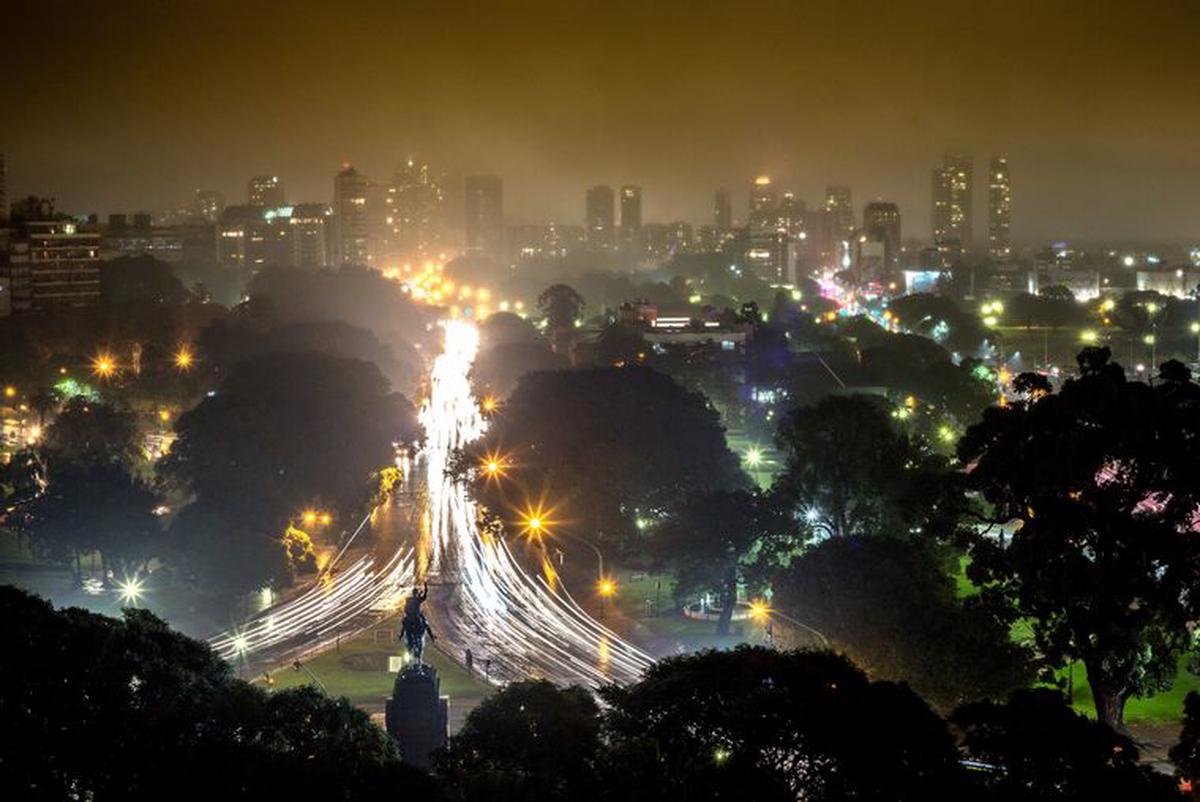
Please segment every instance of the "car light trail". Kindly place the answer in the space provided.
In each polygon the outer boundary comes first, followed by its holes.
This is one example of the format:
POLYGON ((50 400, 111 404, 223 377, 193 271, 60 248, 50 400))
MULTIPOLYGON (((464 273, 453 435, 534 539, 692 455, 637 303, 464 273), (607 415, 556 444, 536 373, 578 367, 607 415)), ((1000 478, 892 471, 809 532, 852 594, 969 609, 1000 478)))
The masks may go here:
POLYGON ((430 614, 440 643, 473 651, 476 665, 488 660, 487 676, 493 683, 539 676, 560 683, 595 685, 634 682, 653 659, 597 622, 579 606, 560 584, 526 572, 498 534, 480 529, 478 511, 465 483, 456 483, 446 471, 453 452, 484 434, 486 424, 467 379, 478 347, 479 332, 470 321, 456 320, 444 323, 445 345, 431 372, 430 394, 419 415, 426 432, 425 464, 429 506, 430 577, 438 587, 431 597, 430 614))

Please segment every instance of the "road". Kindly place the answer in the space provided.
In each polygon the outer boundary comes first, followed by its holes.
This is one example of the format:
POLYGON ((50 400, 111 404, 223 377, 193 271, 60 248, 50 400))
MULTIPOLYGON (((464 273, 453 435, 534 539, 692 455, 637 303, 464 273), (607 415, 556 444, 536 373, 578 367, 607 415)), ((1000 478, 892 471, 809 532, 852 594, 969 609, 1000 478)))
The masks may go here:
POLYGON ((333 647, 338 639, 354 635, 395 612, 418 576, 430 583, 431 593, 425 609, 442 652, 462 664, 468 649, 474 654, 476 669, 494 684, 535 676, 561 684, 599 685, 632 683, 653 662, 651 657, 594 620, 572 598, 546 562, 541 573, 531 576, 497 533, 480 531, 476 507, 466 485, 452 481, 446 473, 452 453, 484 434, 485 424, 467 378, 478 347, 478 332, 471 322, 452 321, 445 324, 445 346, 431 368, 430 395, 420 411, 427 444, 406 475, 407 490, 399 507, 378 507, 358 528, 369 532, 370 551, 340 564, 296 597, 263 612, 209 642, 247 676, 333 647))

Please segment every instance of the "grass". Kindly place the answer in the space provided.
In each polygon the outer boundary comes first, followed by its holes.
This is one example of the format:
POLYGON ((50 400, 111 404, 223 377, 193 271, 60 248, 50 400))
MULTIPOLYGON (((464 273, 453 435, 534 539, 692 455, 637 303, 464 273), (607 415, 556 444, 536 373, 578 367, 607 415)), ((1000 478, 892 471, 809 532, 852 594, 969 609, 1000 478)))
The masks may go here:
MULTIPOLYGON (((354 705, 374 710, 383 710, 383 700, 391 694, 396 675, 387 670, 387 656, 402 653, 394 637, 377 641, 373 633, 378 629, 399 630, 399 619, 384 622, 352 639, 343 641, 337 649, 325 652, 304 663, 323 685, 331 697, 346 696, 354 705)), ((438 671, 442 694, 449 695, 455 707, 472 707, 492 692, 485 683, 469 676, 458 666, 437 650, 436 644, 430 644, 425 653, 425 661, 438 671)), ((304 672, 286 666, 271 673, 275 689, 285 689, 313 683, 311 678, 304 672)))
MULTIPOLYGON (((1130 699, 1125 710, 1125 720, 1127 724, 1156 724, 1173 723, 1182 719, 1184 697, 1192 690, 1200 692, 1200 677, 1187 670, 1187 656, 1181 656, 1173 686, 1167 691, 1148 697, 1130 699)), ((1056 672, 1064 687, 1068 686, 1072 677, 1074 686, 1072 697, 1072 705, 1075 710, 1092 718, 1097 717, 1091 689, 1086 677, 1086 670, 1081 662, 1076 661, 1056 672)), ((960 560, 958 573, 955 578, 959 597, 963 598, 978 593, 978 588, 966 577, 966 567, 970 558, 963 556, 960 560)), ((1033 639, 1032 622, 1027 619, 1021 619, 1013 623, 1009 636, 1016 642, 1027 642, 1033 639)))

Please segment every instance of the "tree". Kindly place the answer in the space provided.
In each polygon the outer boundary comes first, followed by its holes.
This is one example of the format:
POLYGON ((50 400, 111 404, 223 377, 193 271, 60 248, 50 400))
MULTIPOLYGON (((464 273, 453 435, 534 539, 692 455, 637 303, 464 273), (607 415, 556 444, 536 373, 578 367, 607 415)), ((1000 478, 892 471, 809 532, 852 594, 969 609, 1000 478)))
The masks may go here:
POLYGON ((708 652, 664 660, 651 667, 641 681, 627 688, 607 687, 601 693, 610 706, 607 725, 616 777, 610 784, 613 799, 739 799, 770 800, 920 799, 950 798, 960 782, 956 751, 944 723, 906 686, 870 681, 844 657, 822 652, 781 652, 744 646, 732 651, 708 652))
POLYGON ((118 465, 130 470, 143 457, 135 417, 131 411, 102 402, 76 397, 67 401, 62 410, 46 433, 42 447, 43 453, 52 470, 56 464, 79 463, 101 463, 118 465))
POLYGON ((9 587, 0 587, 0 609, 9 639, 5 660, 0 661, 0 796, 26 800, 97 799, 151 800, 177 797, 223 799, 233 798, 374 800, 395 799, 401 791, 428 798, 432 787, 422 774, 403 765, 391 739, 345 699, 331 700, 310 687, 270 694, 234 678, 230 668, 205 645, 174 632, 148 611, 126 610, 123 619, 107 618, 78 609, 54 610, 46 602, 9 587))
POLYGON ((538 297, 538 308, 551 330, 570 329, 574 327, 575 321, 580 318, 585 302, 582 296, 567 284, 555 284, 546 288, 538 297))
POLYGON ((855 534, 881 534, 904 535, 916 530, 939 531, 953 528, 958 508, 952 503, 954 480, 940 459, 923 451, 893 428, 891 417, 880 399, 863 395, 828 396, 816 405, 793 410, 780 423, 776 441, 787 456, 786 468, 777 481, 778 491, 800 513, 815 532, 822 537, 837 537, 855 534))
POLYGON ((736 490, 706 492, 689 495, 654 531, 651 548, 659 565, 670 565, 675 575, 677 593, 685 594, 701 591, 715 590, 720 600, 721 613, 717 623, 717 634, 728 634, 739 585, 745 578, 745 561, 761 541, 794 528, 791 517, 773 500, 761 494, 736 490))
POLYGON ((513 468, 505 481, 487 483, 479 488, 488 508, 511 520, 540 500, 557 509, 555 517, 603 539, 629 542, 639 534, 633 523, 640 515, 668 509, 691 491, 736 487, 746 481, 735 456, 729 451, 717 415, 700 395, 688 392, 666 376, 645 368, 633 366, 525 374, 484 440, 476 445, 472 455, 505 454, 513 468))
POLYGON ((146 254, 141 256, 123 257, 101 263, 100 277, 101 285, 101 298, 107 306, 146 305, 180 306, 189 299, 189 294, 182 283, 174 274, 170 265, 146 254))
POLYGON ((1190 781, 1193 787, 1193 798, 1195 798, 1200 780, 1200 693, 1189 691, 1184 701, 1183 726, 1178 743, 1170 749, 1169 756, 1183 777, 1190 781))
POLYGON ((173 525, 182 545, 203 578, 242 589, 287 576, 286 562, 270 555, 284 546, 281 537, 290 521, 307 507, 320 504, 333 509, 347 523, 371 497, 378 472, 394 460, 394 443, 410 441, 417 434, 414 410, 404 397, 388 392, 387 382, 372 363, 307 353, 267 355, 239 364, 214 393, 176 421, 177 442, 159 467, 164 478, 191 494, 199 508, 191 514, 186 509, 173 525))
POLYGON ((1138 762, 1138 751, 1131 739, 1070 709, 1057 691, 1043 688, 1017 690, 1006 703, 982 702, 961 707, 949 719, 962 734, 964 756, 987 767, 969 774, 984 799, 1038 802, 1108 799, 1167 800, 1179 798, 1171 779, 1138 762))
POLYGON ((945 710, 983 698, 999 699, 1034 680, 1029 653, 1009 640, 1011 617, 1008 610, 990 611, 976 598, 959 601, 948 568, 956 562, 953 554, 941 554, 927 543, 885 537, 850 536, 823 541, 793 560, 774 578, 775 602, 831 639, 873 678, 908 682, 919 694, 945 710))
POLYGON ((1191 444, 1200 439, 1200 416, 1196 386, 1189 381, 1168 381, 1155 387, 1128 381, 1106 348, 1088 348, 1079 355, 1080 378, 1067 380, 1057 394, 1033 393, 1025 400, 989 409, 959 442, 959 458, 971 467, 970 483, 993 508, 992 520, 1012 532, 1001 537, 979 530, 966 537, 971 556, 970 577, 989 593, 1030 619, 1038 649, 1053 666, 1074 658, 1084 661, 1100 719, 1120 731, 1127 699, 1156 692, 1172 685, 1180 655, 1193 649, 1191 624, 1200 614, 1200 600, 1193 591, 1195 574, 1200 565, 1200 543, 1195 536, 1200 490, 1192 478, 1200 474, 1200 454, 1191 444))
POLYGON ((124 466, 108 463, 65 462, 55 462, 51 482, 15 513, 12 522, 17 530, 28 538, 37 553, 71 568, 77 581, 81 579, 79 556, 95 551, 100 555, 106 581, 110 570, 117 575, 137 575, 160 548, 161 525, 152 510, 161 502, 147 484, 134 476, 124 466))
POLYGON ((511 683, 471 711, 462 729, 436 759, 436 771, 447 782, 450 798, 465 800, 569 800, 573 802, 608 797, 599 782, 601 716, 593 694, 580 686, 560 689, 544 679, 511 683))

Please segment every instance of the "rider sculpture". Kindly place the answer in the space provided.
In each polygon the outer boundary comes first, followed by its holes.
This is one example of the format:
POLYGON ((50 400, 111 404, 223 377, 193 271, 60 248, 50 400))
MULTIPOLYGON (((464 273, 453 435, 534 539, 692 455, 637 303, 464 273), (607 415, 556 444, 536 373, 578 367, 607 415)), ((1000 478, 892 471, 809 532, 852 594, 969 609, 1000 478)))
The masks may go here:
POLYGON ((436 639, 421 610, 421 606, 428 596, 428 588, 427 583, 423 590, 414 587, 405 604, 404 616, 402 622, 400 635, 413 659, 418 663, 422 662, 425 635, 428 635, 432 641, 436 639))

